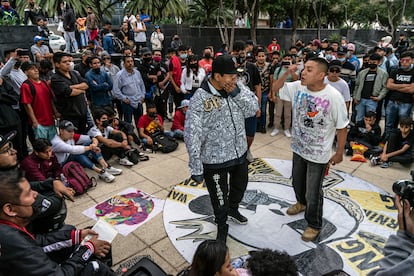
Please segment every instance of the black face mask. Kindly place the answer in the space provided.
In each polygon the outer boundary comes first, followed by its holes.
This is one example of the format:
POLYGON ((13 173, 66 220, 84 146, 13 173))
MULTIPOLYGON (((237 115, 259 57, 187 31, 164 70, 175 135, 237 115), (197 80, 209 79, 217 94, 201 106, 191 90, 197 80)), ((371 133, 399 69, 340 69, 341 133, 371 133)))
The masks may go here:
POLYGON ((19 68, 21 66, 22 62, 20 60, 16 60, 15 65, 13 65, 17 68, 19 68))
POLYGON ((210 59, 211 58, 211 54, 209 53, 205 53, 204 56, 206 59, 210 59))
POLYGON ((157 113, 155 112, 149 112, 148 115, 150 118, 155 118, 157 115, 157 113))
POLYGON ((16 217, 31 221, 35 220, 40 215, 43 213, 45 213, 51 205, 51 202, 47 199, 43 197, 39 196, 37 196, 34 203, 32 205, 16 204, 12 204, 15 205, 20 206, 24 206, 28 207, 31 206, 33 211, 32 215, 28 217, 16 216, 16 217))
POLYGON ((109 120, 104 120, 106 121, 102 121, 102 126, 105 128, 109 126, 110 124, 109 120))
POLYGON ((378 65, 376 64, 368 64, 368 67, 371 69, 376 69, 378 65))
POLYGON ((238 56, 236 59, 236 60, 238 64, 244 64, 245 60, 246 60, 244 56, 238 56))
POLYGON ((102 68, 96 68, 92 69, 94 73, 99 74, 101 69, 102 68))
POLYGON ((198 64, 190 64, 189 67, 193 69, 197 69, 198 68, 198 64))
POLYGON ((368 62, 364 62, 363 65, 364 68, 368 68, 369 66, 368 67, 368 62))
POLYGON ((143 60, 145 63, 150 63, 152 61, 152 57, 144 57, 143 60))

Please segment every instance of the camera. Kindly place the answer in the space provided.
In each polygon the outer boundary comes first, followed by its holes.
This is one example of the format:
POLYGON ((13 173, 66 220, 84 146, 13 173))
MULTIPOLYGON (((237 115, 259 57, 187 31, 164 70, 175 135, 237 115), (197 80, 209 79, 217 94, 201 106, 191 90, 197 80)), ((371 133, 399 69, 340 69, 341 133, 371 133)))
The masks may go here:
POLYGON ((394 181, 392 189, 394 193, 400 196, 403 200, 407 199, 409 202, 411 207, 414 207, 414 182, 409 180, 399 180, 395 182, 394 181))

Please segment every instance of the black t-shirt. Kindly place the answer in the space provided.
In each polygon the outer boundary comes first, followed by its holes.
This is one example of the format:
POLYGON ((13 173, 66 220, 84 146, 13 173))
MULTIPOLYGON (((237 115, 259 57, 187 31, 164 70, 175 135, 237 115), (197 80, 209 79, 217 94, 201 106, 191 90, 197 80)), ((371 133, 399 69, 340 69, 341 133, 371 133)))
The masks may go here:
POLYGON ((375 80, 377 73, 376 71, 368 71, 367 75, 365 77, 364 83, 361 94, 361 98, 367 99, 371 99, 370 98, 372 94, 375 81, 375 80))
MULTIPOLYGON (((393 79, 395 84, 409 84, 413 83, 414 79, 414 67, 409 70, 410 71, 405 71, 402 69, 398 69, 392 72, 391 73, 389 77, 393 79)), ((393 101, 397 101, 405 103, 412 103, 413 101, 412 94, 410 93, 406 93, 400 92, 396 90, 389 90, 388 95, 389 93, 389 99, 393 101)))
POLYGON ((244 68, 243 73, 240 73, 238 77, 246 86, 248 86, 251 91, 255 93, 255 87, 256 85, 260 85, 262 83, 260 73, 258 69, 255 64, 248 62, 246 62, 243 68, 244 68))

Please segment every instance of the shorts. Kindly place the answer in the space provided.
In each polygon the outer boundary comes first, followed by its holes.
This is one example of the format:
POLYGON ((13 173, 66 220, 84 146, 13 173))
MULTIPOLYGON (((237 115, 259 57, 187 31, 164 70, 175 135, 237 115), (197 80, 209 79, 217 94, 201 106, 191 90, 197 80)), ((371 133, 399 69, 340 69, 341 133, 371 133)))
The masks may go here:
POLYGON ((257 120, 256 116, 252 116, 254 117, 250 117, 246 119, 245 120, 245 124, 246 136, 249 137, 254 137, 256 132, 257 124, 257 120))

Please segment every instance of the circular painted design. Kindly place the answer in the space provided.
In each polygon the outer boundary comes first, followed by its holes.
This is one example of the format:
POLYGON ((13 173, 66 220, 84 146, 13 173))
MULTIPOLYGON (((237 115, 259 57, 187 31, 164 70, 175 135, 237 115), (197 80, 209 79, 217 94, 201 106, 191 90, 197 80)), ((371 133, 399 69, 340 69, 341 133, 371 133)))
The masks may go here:
MULTIPOLYGON (((291 161, 274 159, 256 159, 249 167, 249 183, 239 209, 249 220, 248 225, 239 225, 229 221, 229 236, 227 243, 230 249, 232 258, 243 256, 250 250, 268 248, 285 251, 294 257, 301 275, 321 275, 339 268, 353 275, 364 275, 378 266, 378 262, 382 257, 382 250, 389 235, 395 233, 398 228, 397 215, 392 196, 372 184, 342 172, 331 169, 323 182, 324 192, 323 225, 321 233, 315 242, 303 242, 300 237, 307 225, 303 213, 293 216, 286 215, 287 208, 296 201, 291 182, 291 161)), ((175 186, 168 196, 164 208, 164 223, 168 236, 176 248, 189 263, 199 243, 206 239, 215 239, 216 233, 213 211, 206 187, 191 180, 185 180, 175 186)))

